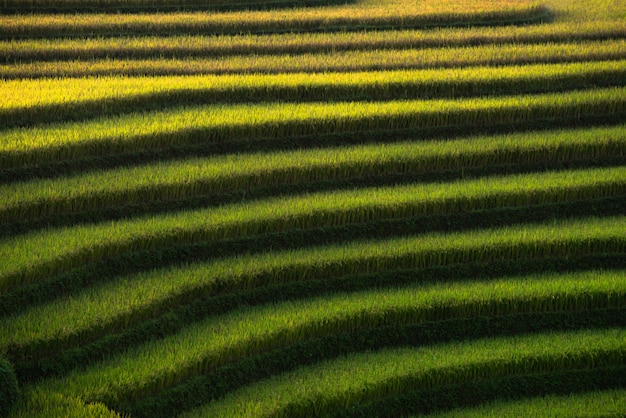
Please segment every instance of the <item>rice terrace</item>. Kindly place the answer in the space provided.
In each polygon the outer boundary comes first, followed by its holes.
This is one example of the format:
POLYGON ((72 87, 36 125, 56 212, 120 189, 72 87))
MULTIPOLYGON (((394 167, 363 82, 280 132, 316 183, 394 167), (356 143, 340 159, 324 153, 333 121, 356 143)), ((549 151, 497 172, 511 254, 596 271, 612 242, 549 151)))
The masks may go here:
POLYGON ((626 417, 626 0, 0 0, 0 417, 56 417, 626 417))

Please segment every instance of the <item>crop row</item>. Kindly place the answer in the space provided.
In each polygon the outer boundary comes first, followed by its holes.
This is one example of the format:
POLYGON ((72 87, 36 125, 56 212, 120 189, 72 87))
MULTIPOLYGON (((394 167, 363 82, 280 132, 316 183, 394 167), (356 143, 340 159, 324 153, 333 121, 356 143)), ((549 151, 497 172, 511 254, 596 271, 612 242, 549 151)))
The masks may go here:
MULTIPOLYGON (((82 299, 86 307, 103 305, 96 310, 108 319, 86 334, 58 336, 61 347, 81 342, 90 335, 102 335, 101 327, 116 329, 146 319, 146 315, 155 314, 178 304, 223 292, 301 280, 314 280, 345 275, 381 272, 390 269, 423 267, 468 262, 488 262, 508 259, 559 256, 572 257, 623 251, 624 242, 618 231, 622 226, 622 218, 610 218, 602 220, 580 220, 561 222, 554 225, 525 225, 508 228, 498 228, 479 232, 467 232, 451 234, 432 233, 420 237, 398 238, 312 248, 227 258, 182 268, 172 268, 123 277, 104 284, 82 299)), ((97 312, 90 312, 82 319, 88 320, 97 312)), ((46 327, 55 328, 50 322, 46 327)), ((62 304, 69 303, 64 299, 62 304)))
POLYGON ((464 381, 476 382, 486 378, 494 378, 518 374, 548 372, 570 369, 598 367, 621 367, 624 363, 624 329, 612 329, 604 331, 548 334, 498 339, 490 339, 445 345, 431 348, 402 348, 383 350, 372 353, 362 353, 304 368, 243 388, 208 406, 187 416, 264 416, 291 417, 304 416, 312 410, 320 414, 326 413, 358 403, 395 395, 401 393, 464 381))
MULTIPOLYGON (((367 329, 345 334, 333 334, 299 343, 237 361, 196 376, 185 383, 160 391, 158 396, 152 395, 122 403, 116 409, 141 417, 155 416, 164 417, 205 405, 239 389, 286 372, 351 355, 355 353, 370 352, 399 347, 422 347, 462 340, 472 340, 524 334, 584 330, 592 326, 594 319, 606 328, 623 325, 625 321, 615 320, 607 315, 620 315, 621 310, 594 310, 583 312, 562 312, 482 317, 367 329)), ((481 402, 514 396, 536 396, 547 393, 571 393, 577 391, 624 387, 626 382, 622 374, 626 367, 563 371, 539 375, 535 373, 471 382, 457 382, 427 390, 412 391, 390 398, 374 399, 364 404, 333 412, 332 416, 385 416, 392 417, 444 409, 456 406, 471 406, 481 402)))
POLYGON ((414 49, 475 46, 493 44, 523 44, 596 41, 626 38, 626 25, 621 21, 610 21, 558 22, 532 26, 513 26, 475 27, 470 29, 444 28, 425 30, 401 30, 322 33, 309 33, 270 35, 241 35, 148 37, 142 36, 110 38, 95 37, 84 39, 32 39, 0 41, 0 61, 8 63, 43 61, 110 59, 142 59, 154 57, 172 58, 181 57, 219 57, 248 54, 260 55, 275 54, 297 54, 346 51, 392 49, 414 49))
POLYGON ((81 61, 63 61, 8 64, 0 65, 0 77, 7 79, 120 75, 134 76, 262 73, 362 71, 384 70, 450 68, 454 67, 518 65, 546 63, 560 63, 585 61, 620 60, 626 58, 626 39, 590 41, 567 43, 517 44, 476 46, 452 48, 349 51, 294 55, 283 54, 275 55, 239 55, 222 58, 168 59, 164 58, 81 61))
POLYGON ((403 0, 384 5, 367 5, 359 6, 349 5, 341 7, 216 13, 98 14, 34 15, 0 16, 0 25, 3 29, 2 39, 80 36, 140 35, 223 34, 294 32, 359 30, 363 29, 412 28, 421 28, 447 26, 498 25, 509 23, 525 23, 550 19, 550 10, 531 1, 518 2, 514 5, 505 0, 473 0, 464 2, 416 4, 403 0))
MULTIPOLYGON (((605 328, 623 325, 622 314, 624 309, 602 309, 598 310, 569 312, 565 311, 489 317, 480 317, 365 329, 350 333, 334 334, 297 343, 255 356, 242 359, 197 376, 180 385, 173 386, 152 395, 120 404, 115 408, 138 417, 168 417, 204 404, 213 399, 217 399, 234 390, 280 373, 355 353, 404 346, 420 347, 456 341, 460 338, 471 340, 523 334, 533 332, 569 332, 587 329, 595 324, 603 323, 605 328)), ((623 386, 623 368, 614 367, 609 369, 593 369, 581 372, 549 373, 544 379, 535 374, 530 378, 510 378, 490 380, 486 386, 477 382, 472 383, 474 405, 476 401, 486 401, 509 396, 513 393, 523 396, 536 396, 547 393, 565 394, 583 390, 596 390, 623 386)), ((24 401, 29 404, 26 410, 34 408, 46 417, 68 415, 56 412, 57 408, 70 411, 82 405, 90 410, 98 410, 105 417, 104 411, 101 404, 84 403, 75 396, 40 390, 35 386, 30 386, 24 394, 24 401)), ((458 399, 458 389, 448 386, 443 390, 454 399, 458 399)), ((437 398, 441 394, 436 389, 432 394, 423 393, 427 399, 437 398)), ((455 405, 448 401, 444 403, 443 410, 455 405)), ((388 410, 393 413, 398 404, 388 410)), ((467 386, 462 386, 462 390, 467 393, 467 386)), ((26 416, 20 413, 11 416, 26 416)))
MULTIPOLYGON (((0 97, 0 187, 0 357, 8 359, 24 394, 11 417, 85 415, 149 417, 191 416, 406 416, 548 394, 569 396, 601 390, 619 397, 626 386, 626 45, 625 3, 596 0, 589 2, 486 0, 451 1, 371 0, 239 0, 175 0, 165 5, 164 0, 0 0, 0 97)), ((594 393, 585 399, 610 399, 594 393)))
MULTIPOLYGON (((549 222, 559 219, 569 222, 592 217, 623 216, 626 196, 617 196, 540 205, 499 208, 477 211, 412 217, 396 219, 392 218, 362 223, 294 230, 233 238, 219 241, 204 241, 124 253, 85 264, 64 272, 58 272, 31 284, 11 288, 0 296, 0 316, 19 313, 24 309, 64 297, 74 290, 113 280, 117 278, 161 268, 231 257, 243 254, 261 254, 271 249, 275 251, 289 251, 323 245, 345 245, 356 240, 382 240, 427 234, 448 233, 466 233, 482 229, 493 229, 549 222)), ((610 253, 605 257, 599 254, 589 255, 579 253, 570 257, 570 268, 622 267, 612 250, 606 250, 610 253), (585 257, 593 257, 591 265, 585 261, 585 257)), ((195 293, 187 293, 177 302, 185 301, 190 302, 204 297, 205 293, 199 291, 195 293)), ((228 293, 237 289, 221 285, 208 292, 228 293)), ((156 312, 176 305, 173 299, 169 305, 155 305, 156 312)), ((527 266, 523 269, 513 269, 511 274, 533 270, 527 266)), ((548 270, 558 265, 538 263, 548 270)), ((504 269, 494 267, 498 272, 504 269)), ((274 279, 268 278, 270 284, 274 279)))
POLYGON ((269 75, 177 76, 128 78, 124 77, 77 78, 0 81, 0 95, 15 98, 0 105, 0 119, 5 129, 16 126, 132 112, 139 108, 147 110, 194 103, 200 104, 277 101, 285 102, 370 100, 375 101, 408 99, 455 98, 489 95, 522 94, 556 92, 592 87, 622 86, 626 84, 626 60, 614 61, 496 67, 477 67, 414 71, 377 71, 348 73, 296 73, 269 75))
POLYGON ((461 410, 454 410, 428 415, 429 418, 497 418, 505 416, 541 416, 546 410, 555 416, 563 417, 580 415, 587 416, 601 415, 606 416, 617 416, 626 409, 626 389, 615 389, 613 390, 595 391, 570 395, 555 395, 508 402, 503 401, 495 402, 475 408, 465 408, 461 410))
MULTIPOLYGON (((208 406, 216 411, 223 407, 245 407, 250 395, 273 392, 275 396, 265 396, 262 402, 270 405, 289 393, 302 401, 299 407, 312 408, 310 396, 318 390, 336 395, 349 390, 349 380, 359 387, 367 375, 375 381, 379 371, 387 380, 385 370, 398 378, 417 372, 432 367, 431 372, 422 374, 424 387, 455 382, 461 380, 500 376, 512 374, 581 368, 624 366, 624 329, 601 330, 490 339, 408 350, 414 355, 408 358, 386 357, 385 352, 357 354, 299 370, 240 389, 208 406), (344 368, 339 365, 345 362, 353 364, 344 368), (297 377, 298 372, 307 375, 304 379, 297 377), (302 390, 311 391, 308 397, 302 390), (404 369, 405 373, 399 372, 398 367, 404 369)), ((209 371, 228 358, 221 357, 217 341, 225 331, 217 322, 195 324, 175 336, 148 343, 121 356, 87 369, 74 371, 66 377, 41 382, 40 388, 80 397, 87 401, 103 400, 110 405, 170 386, 191 375, 209 371), (183 359, 179 352, 191 350, 183 359), (201 341, 197 335, 207 336, 201 341)), ((379 385, 370 385, 368 390, 360 392, 364 399, 352 392, 353 401, 377 397, 379 385)), ((275 338, 304 338, 297 326, 292 326, 275 338)), ((262 345, 235 346, 235 342, 225 350, 243 349, 262 350, 262 345)), ((255 320, 248 335, 264 334, 255 320)), ((304 412, 297 410, 297 402, 285 402, 293 407, 286 416, 304 412)), ((385 389, 406 387, 389 382, 385 389)), ((324 405, 324 399, 316 397, 320 406, 324 405)), ((226 409, 216 416, 227 416, 226 409)), ((221 322, 227 328, 231 321, 221 322)), ((265 334, 267 340, 271 340, 270 334, 265 334)), ((290 316, 298 316, 294 310, 290 316)), ((240 328, 236 332, 245 332, 240 328)))
MULTIPOLYGON (((560 395, 624 388, 626 382, 621 375, 626 369, 619 367, 602 367, 587 369, 571 369, 559 371, 510 375, 488 379, 481 379, 475 382, 457 382, 432 389, 412 391, 408 391, 393 397, 384 398, 334 411, 329 415, 335 417, 358 416, 369 416, 373 415, 391 418, 399 416, 408 416, 417 414, 422 417, 424 413, 460 408, 472 407, 497 400, 532 398, 551 394, 560 395)), ((557 411, 544 410, 536 416, 559 416, 557 411)), ((596 410, 599 414, 613 410, 608 404, 596 410)))
POLYGON ((452 213, 506 206, 541 204, 620 195, 624 193, 624 167, 618 168, 549 173, 537 175, 523 175, 455 182, 443 188, 439 184, 415 185, 321 193, 223 206, 215 209, 205 209, 127 220, 118 222, 39 231, 0 241, 0 256, 8 262, 0 267, 0 287, 4 289, 37 280, 44 276, 73 268, 84 263, 126 252, 281 231, 297 228, 310 228, 441 213, 452 213))
POLYGON ((381 102, 351 102, 291 104, 279 103, 266 104, 205 106, 132 114, 79 123, 68 123, 51 126, 9 130, 0 132, 0 161, 5 168, 15 168, 48 162, 170 147, 208 146, 226 149, 229 141, 239 141, 236 149, 241 149, 242 142, 263 138, 285 144, 306 135, 341 134, 388 131, 414 132, 455 127, 474 128, 521 124, 531 126, 541 121, 550 120, 554 125, 559 120, 573 121, 591 117, 617 117, 626 111, 626 96, 623 88, 608 88, 553 94, 448 100, 422 100, 381 102))
POLYGON ((222 0, 178 0, 174 1, 154 0, 61 0, 57 1, 45 0, 3 0, 1 14, 23 14, 32 13, 36 14, 73 13, 81 12, 120 13, 174 12, 199 10, 208 11, 260 10, 283 8, 322 6, 351 3, 351 0, 238 0, 234 1, 222 0))
POLYGON ((218 195, 237 191, 300 184, 325 181, 340 184, 349 180, 389 176, 414 175, 455 170, 467 170, 469 178, 472 169, 509 165, 542 164, 558 165, 579 161, 622 158, 626 156, 626 127, 620 126, 465 138, 441 141, 402 142, 385 146, 371 145, 257 154, 242 154, 155 163, 134 167, 109 170, 62 178, 14 183, 0 186, 0 223, 23 222, 39 218, 158 201, 172 201, 208 195, 218 195))
MULTIPOLYGON (((455 283, 416 283, 399 289, 383 290, 379 288, 357 293, 333 293, 314 300, 291 300, 254 308, 241 319, 242 313, 237 310, 212 320, 224 326, 232 322, 232 317, 249 325, 234 325, 235 329, 247 328, 238 338, 249 335, 258 323, 265 324, 262 332, 279 335, 285 329, 296 328, 305 334, 316 334, 322 329, 326 332, 347 332, 363 327, 375 327, 397 323, 411 323, 481 316, 490 317, 535 312, 572 311, 626 307, 626 291, 623 271, 610 272, 585 272, 562 275, 549 274, 544 277, 526 277, 455 283), (299 312, 296 321, 293 317, 292 312, 299 312)), ((168 278, 175 278, 176 274, 166 270, 121 279, 74 295, 71 300, 61 300, 33 308, 17 315, 2 319, 0 330, 3 342, 0 348, 16 361, 41 358, 71 347, 82 345, 108 334, 113 334, 151 317, 155 312, 146 312, 157 303, 175 300, 175 292, 167 282, 168 278), (136 283, 145 278, 150 284, 136 283), (158 287, 156 291, 149 290, 150 285, 158 287)), ((178 274, 193 277, 193 270, 178 274)), ((233 344, 229 339, 224 345, 233 344)))

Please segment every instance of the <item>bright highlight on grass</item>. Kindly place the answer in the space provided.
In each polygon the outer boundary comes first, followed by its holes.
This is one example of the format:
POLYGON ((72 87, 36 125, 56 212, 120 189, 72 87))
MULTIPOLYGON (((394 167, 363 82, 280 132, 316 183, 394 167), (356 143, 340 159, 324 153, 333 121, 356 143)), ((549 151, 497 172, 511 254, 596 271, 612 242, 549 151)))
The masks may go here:
POLYGON ((40 280, 48 275, 62 272, 89 262, 130 252, 289 230, 368 222, 383 219, 477 210, 502 206, 528 205, 623 194, 625 185, 624 169, 556 173, 538 177, 528 176, 516 176, 488 181, 459 182, 451 185, 409 186, 312 195, 301 198, 286 198, 247 204, 227 206, 214 210, 203 210, 142 218, 130 221, 36 232, 0 241, 0 256, 9 262, 0 268, 0 288, 4 289, 40 280), (107 236, 107 240, 102 243, 101 236, 107 236))
POLYGON ((626 368, 626 2, 535 0, 241 0, 4 0, 0 18, 0 358, 19 384, 21 397, 0 413, 9 417, 338 416, 471 416, 611 414, 623 409, 626 368))
POLYGON ((615 329, 602 332, 587 332, 489 340, 447 345, 426 349, 399 349, 356 355, 302 369, 264 381, 236 392, 221 401, 185 416, 209 416, 216 415, 228 417, 243 416, 300 416, 313 408, 320 413, 383 397, 395 395, 404 391, 423 389, 437 385, 444 385, 452 381, 474 381, 508 374, 548 371, 570 366, 599 366, 593 358, 594 352, 603 352, 618 359, 623 357, 626 348, 624 344, 625 330, 615 329))
POLYGON ((420 49, 392 49, 295 54, 291 55, 235 55, 224 58, 162 58, 157 54, 153 59, 137 59, 66 61, 23 63, 0 65, 0 76, 7 79, 104 76, 122 75, 131 76, 150 76, 257 73, 330 72, 384 71, 408 69, 418 70, 478 66, 497 66, 619 60, 626 58, 626 41, 622 39, 597 41, 584 41, 576 43, 552 43, 469 46, 454 48, 420 49))
MULTIPOLYGON (((0 187, 0 219, 9 222, 52 216, 79 211, 95 210, 135 203, 139 204, 151 201, 179 200, 199 196, 265 187, 323 181, 358 178, 364 175, 378 176, 476 168, 487 165, 510 165, 568 161, 585 156, 590 159, 622 156, 626 155, 626 132, 623 126, 612 128, 599 128, 587 130, 567 130, 551 133, 535 133, 429 142, 406 142, 382 147, 375 145, 333 149, 239 155, 202 159, 194 159, 113 170, 59 179, 16 183, 0 187)), ((620 168, 613 172, 618 175, 620 168)))
POLYGON ((134 152, 157 148, 196 146, 209 143, 260 138, 288 139, 308 135, 351 133, 372 131, 417 130, 454 127, 477 127, 527 122, 531 125, 538 120, 555 120, 605 114, 622 114, 626 109, 625 88, 606 88, 553 94, 448 100, 422 100, 377 102, 350 102, 294 104, 221 105, 131 114, 118 117, 105 118, 83 123, 68 123, 51 126, 9 130, 0 132, 0 161, 7 168, 58 160, 81 158, 111 153, 134 152))

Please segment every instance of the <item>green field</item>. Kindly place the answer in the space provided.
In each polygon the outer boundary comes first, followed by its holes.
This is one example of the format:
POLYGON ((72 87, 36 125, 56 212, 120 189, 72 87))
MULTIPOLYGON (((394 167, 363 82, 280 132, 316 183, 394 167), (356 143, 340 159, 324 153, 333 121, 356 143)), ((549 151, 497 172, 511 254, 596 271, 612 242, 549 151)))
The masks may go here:
POLYGON ((625 416, 626 403, 626 3, 612 0, 423 0, 0 0, 0 416, 16 417, 516 417, 625 416))

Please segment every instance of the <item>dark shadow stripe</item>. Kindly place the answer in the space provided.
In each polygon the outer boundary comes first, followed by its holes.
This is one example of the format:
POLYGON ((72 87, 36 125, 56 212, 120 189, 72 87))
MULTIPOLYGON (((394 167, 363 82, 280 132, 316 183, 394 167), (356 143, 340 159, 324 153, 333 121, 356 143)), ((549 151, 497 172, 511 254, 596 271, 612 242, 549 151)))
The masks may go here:
MULTIPOLYGON (((28 307, 46 302, 78 291, 82 288, 112 280, 116 277, 161 268, 245 254, 260 254, 269 251, 288 250, 316 246, 346 243, 355 240, 392 238, 434 232, 456 232, 543 222, 556 219, 570 219, 594 217, 607 217, 626 214, 626 196, 596 199, 547 205, 502 208, 486 211, 476 211, 458 214, 428 216, 385 220, 376 222, 342 225, 333 227, 306 229, 295 229, 283 232, 161 248, 152 250, 129 253, 84 265, 31 284, 12 289, 0 295, 0 316, 10 315, 28 307)), ((184 295, 184 298, 203 298, 209 296, 196 291, 191 295, 184 295)))
POLYGON ((331 279, 326 278, 265 286, 250 290, 188 300, 185 304, 169 306, 162 312, 153 311, 146 314, 143 322, 120 329, 118 333, 97 336, 92 342, 82 338, 75 347, 48 352, 42 356, 25 356, 19 352, 14 352, 10 356, 22 381, 29 381, 66 374, 72 369, 119 354, 132 347, 176 333, 190 324, 246 306, 252 306, 331 295, 337 292, 350 292, 407 286, 419 283, 451 283, 464 281, 483 280, 520 275, 575 272, 596 269, 626 269, 626 254, 595 254, 568 258, 523 259, 490 263, 476 263, 439 266, 422 269, 389 271, 375 274, 351 275, 331 279))
POLYGON ((480 13, 470 13, 460 16, 451 13, 411 16, 383 17, 376 19, 366 19, 362 22, 343 21, 336 19, 328 21, 322 17, 317 19, 291 26, 259 22, 245 26, 241 25, 225 26, 179 22, 175 25, 165 25, 158 27, 145 24, 127 27, 123 30, 87 25, 80 27, 69 24, 64 27, 46 26, 23 28, 19 26, 8 28, 0 35, 1 40, 52 38, 77 38, 90 36, 107 37, 148 35, 159 36, 191 34, 210 35, 265 34, 300 33, 317 33, 349 31, 404 29, 427 29, 445 27, 457 27, 461 28, 537 24, 554 21, 554 12, 548 8, 540 5, 526 10, 515 10, 504 12, 491 11, 480 13))
POLYGON ((586 114, 557 119, 537 119, 506 123, 496 123, 480 125, 446 126, 397 130, 375 130, 356 132, 345 132, 277 138, 245 138, 219 142, 207 142, 201 132, 188 135, 181 131, 178 141, 172 142, 183 145, 164 147, 157 146, 139 151, 112 152, 72 159, 42 160, 37 163, 26 163, 15 168, 0 170, 0 183, 8 183, 36 178, 51 178, 88 172, 177 159, 241 153, 284 151, 303 149, 328 148, 353 145, 395 143, 416 140, 445 139, 473 135, 491 135, 571 128, 587 128, 621 124, 626 120, 626 114, 620 112, 604 114, 586 114))
POLYGON ((329 417, 355 418, 362 417, 396 418, 412 415, 440 412, 456 408, 469 408, 493 401, 511 401, 553 395, 573 395, 602 390, 626 388, 626 367, 618 366, 610 368, 578 369, 536 374, 517 375, 491 379, 486 379, 475 382, 450 385, 403 394, 393 398, 377 400, 365 405, 358 405, 328 414, 329 417))
POLYGON ((49 14, 100 13, 110 13, 129 14, 165 12, 192 12, 196 11, 219 12, 235 11, 284 9, 306 7, 317 7, 352 4, 356 0, 259 0, 214 2, 209 0, 204 2, 179 0, 169 1, 151 1, 151 2, 115 0, 103 2, 95 0, 83 0, 79 2, 63 1, 36 0, 35 2, 6 1, 0 15, 49 14))
POLYGON ((576 32, 572 30, 565 32, 549 32, 538 34, 516 33, 509 35, 468 34, 460 38, 405 39, 394 37, 396 30, 391 29, 386 38, 371 40, 343 40, 339 38, 329 41, 303 40, 299 42, 283 43, 270 39, 263 43, 253 44, 237 42, 238 35, 233 35, 233 43, 226 46, 212 44, 209 37, 203 43, 193 44, 194 39, 189 39, 190 45, 180 46, 171 46, 161 44, 152 48, 142 49, 117 45, 112 49, 108 47, 96 47, 86 50, 63 48, 62 44, 31 50, 20 49, 18 44, 14 50, 0 51, 0 62, 11 64, 36 62, 112 59, 187 58, 200 58, 223 57, 248 54, 265 55, 323 53, 353 51, 399 49, 397 50, 454 47, 463 47, 514 44, 525 45, 539 43, 565 43, 587 41, 600 41, 624 39, 626 35, 626 27, 597 29, 590 31, 576 32))
POLYGON ((135 217, 165 214, 191 210, 196 210, 224 205, 276 197, 285 197, 311 193, 352 190, 371 187, 388 187, 418 183, 444 182, 475 179, 496 176, 537 173, 547 171, 618 167, 626 164, 626 157, 596 158, 590 160, 564 161, 551 161, 528 164, 499 165, 448 170, 377 175, 359 177, 331 178, 323 180, 300 183, 279 183, 247 189, 233 187, 229 192, 210 194, 192 194, 188 198, 171 200, 146 200, 140 204, 108 205, 101 201, 99 209, 62 213, 52 216, 34 218, 22 217, 19 221, 0 223, 0 238, 14 236, 39 229, 54 227, 67 227, 82 224, 92 224, 103 222, 126 220, 135 217))
POLYGON ((168 417, 220 398, 233 390, 302 366, 307 366, 342 356, 365 351, 401 346, 421 346, 491 337, 501 337, 538 332, 557 331, 571 331, 594 328, 606 328, 626 325, 626 311, 622 309, 574 312, 559 312, 547 314, 536 314, 516 315, 487 318, 483 317, 461 320, 454 320, 397 327, 388 327, 364 330, 356 333, 333 335, 306 341, 239 361, 219 368, 209 373, 189 378, 185 383, 162 390, 150 396, 109 406, 120 412, 128 413, 135 417, 168 417))
POLYGON ((85 121, 106 116, 116 116, 133 113, 140 109, 144 111, 152 111, 175 108, 181 106, 244 103, 259 103, 276 101, 287 103, 349 101, 369 101, 447 99, 452 99, 493 96, 557 93, 584 89, 626 86, 626 68, 557 76, 546 79, 540 76, 511 79, 496 78, 482 81, 441 81, 433 83, 396 83, 388 85, 338 86, 303 85, 299 87, 245 88, 218 91, 212 90, 181 90, 124 97, 114 97, 103 100, 93 100, 0 111, 0 124, 5 129, 57 122, 68 122, 85 121))

